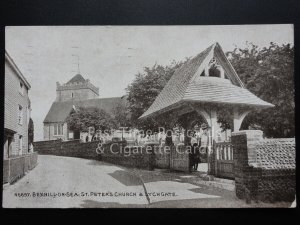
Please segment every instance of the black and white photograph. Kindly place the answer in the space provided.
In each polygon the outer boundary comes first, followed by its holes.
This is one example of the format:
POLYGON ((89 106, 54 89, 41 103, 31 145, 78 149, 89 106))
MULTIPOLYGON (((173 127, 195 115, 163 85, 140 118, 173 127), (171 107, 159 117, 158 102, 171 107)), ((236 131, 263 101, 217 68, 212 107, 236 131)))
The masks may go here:
POLYGON ((292 208, 296 207, 295 89, 294 78, 294 24, 289 24, 235 25, 162 25, 134 26, 101 25, 89 26, 5 26, 5 50, 3 180, 2 208, 292 208))

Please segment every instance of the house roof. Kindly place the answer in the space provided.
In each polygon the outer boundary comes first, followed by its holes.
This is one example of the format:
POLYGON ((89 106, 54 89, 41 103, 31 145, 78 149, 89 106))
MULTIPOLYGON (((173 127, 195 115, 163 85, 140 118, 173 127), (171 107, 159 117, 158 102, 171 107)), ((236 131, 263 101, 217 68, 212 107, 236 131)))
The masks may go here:
POLYGON ((10 64, 15 71, 16 73, 19 77, 24 83, 27 88, 30 89, 31 87, 31 86, 28 81, 27 81, 25 77, 19 69, 11 57, 8 53, 6 49, 5 52, 5 57, 6 61, 10 64))
POLYGON ((85 82, 86 81, 82 76, 81 74, 77 74, 66 83, 68 84, 78 82, 85 82))
POLYGON ((81 101, 71 101, 57 102, 53 102, 53 103, 49 111, 44 120, 44 123, 64 122, 70 113, 73 107, 73 105, 76 107, 96 107, 102 109, 108 113, 113 114, 116 106, 120 105, 125 107, 126 103, 126 98, 116 97, 112 97, 114 98, 104 98, 92 99, 81 101))
POLYGON ((256 159, 256 163, 249 163, 255 167, 258 167, 266 169, 295 169, 296 165, 295 156, 295 138, 282 138, 280 139, 265 139, 260 141, 255 144, 256 159))
POLYGON ((145 118, 151 116, 155 113, 159 113, 165 110, 170 109, 178 103, 190 101, 231 104, 237 104, 264 107, 270 107, 274 105, 262 100, 243 87, 244 85, 236 73, 234 69, 226 57, 223 51, 218 43, 215 43, 177 69, 171 78, 152 104, 140 118, 145 118), (229 79, 225 79, 214 77, 201 77, 200 79, 196 79, 197 76, 201 74, 205 67, 209 62, 214 57, 220 60, 229 79))

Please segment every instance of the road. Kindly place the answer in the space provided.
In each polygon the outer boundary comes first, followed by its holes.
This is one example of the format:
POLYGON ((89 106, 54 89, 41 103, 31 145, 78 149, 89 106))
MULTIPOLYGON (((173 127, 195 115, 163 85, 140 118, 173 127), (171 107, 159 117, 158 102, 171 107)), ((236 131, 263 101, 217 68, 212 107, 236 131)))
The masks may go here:
POLYGON ((151 171, 128 169, 99 161, 75 158, 43 155, 39 155, 37 166, 25 176, 14 184, 6 186, 3 191, 3 208, 80 208, 99 207, 103 208, 110 207, 170 207, 174 208, 179 207, 250 207, 245 202, 237 199, 232 192, 207 187, 184 182, 180 181, 180 176, 172 174, 167 175, 159 172, 151 171))

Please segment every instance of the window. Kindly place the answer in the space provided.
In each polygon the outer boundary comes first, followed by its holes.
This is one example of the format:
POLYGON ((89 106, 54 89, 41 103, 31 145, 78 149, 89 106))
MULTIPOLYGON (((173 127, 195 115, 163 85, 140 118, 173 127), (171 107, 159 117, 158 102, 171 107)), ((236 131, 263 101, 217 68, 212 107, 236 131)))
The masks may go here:
POLYGON ((63 135, 63 124, 54 124, 54 135, 63 135))
POLYGON ((23 119, 23 108, 20 104, 19 106, 18 113, 18 122, 21 126, 22 125, 23 119))
POLYGON ((22 155, 22 153, 23 147, 22 149, 23 145, 23 137, 21 134, 19 137, 19 155, 22 155))
POLYGON ((72 99, 74 97, 73 93, 72 91, 71 95, 72 99))
POLYGON ((20 82, 19 91, 23 96, 24 93, 24 86, 22 82, 20 82))

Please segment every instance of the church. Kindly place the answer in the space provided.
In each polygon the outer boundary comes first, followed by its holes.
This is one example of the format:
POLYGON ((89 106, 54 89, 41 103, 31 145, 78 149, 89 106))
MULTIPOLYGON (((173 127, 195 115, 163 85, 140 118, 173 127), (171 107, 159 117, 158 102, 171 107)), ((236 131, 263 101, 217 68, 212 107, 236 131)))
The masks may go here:
POLYGON ((56 99, 52 104, 43 122, 44 125, 43 130, 43 140, 54 140, 58 139, 67 140, 79 139, 86 140, 87 135, 92 136, 86 133, 74 132, 68 129, 68 125, 65 121, 73 109, 80 107, 96 107, 103 110, 107 113, 113 115, 116 107, 126 107, 126 98, 122 97, 103 98, 99 98, 99 88, 95 86, 91 83, 89 79, 85 79, 81 74, 74 75, 74 77, 64 84, 56 83, 56 99))

